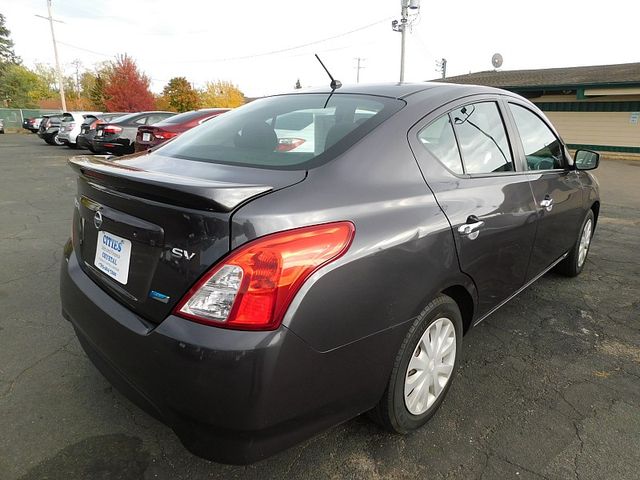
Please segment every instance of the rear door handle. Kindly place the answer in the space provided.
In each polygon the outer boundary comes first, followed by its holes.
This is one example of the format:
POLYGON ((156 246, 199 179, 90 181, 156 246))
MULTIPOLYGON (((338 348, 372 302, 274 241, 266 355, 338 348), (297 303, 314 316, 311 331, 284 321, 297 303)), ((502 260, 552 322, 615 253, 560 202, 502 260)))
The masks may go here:
POLYGON ((479 233, 479 229, 484 225, 484 221, 479 220, 475 215, 472 215, 467 218, 467 223, 463 224, 458 227, 458 232, 462 235, 466 235, 469 239, 473 240, 478 237, 479 233))
POLYGON ((545 210, 549 212, 552 210, 553 206, 553 200, 548 194, 540 203, 540 207, 544 208, 545 210))

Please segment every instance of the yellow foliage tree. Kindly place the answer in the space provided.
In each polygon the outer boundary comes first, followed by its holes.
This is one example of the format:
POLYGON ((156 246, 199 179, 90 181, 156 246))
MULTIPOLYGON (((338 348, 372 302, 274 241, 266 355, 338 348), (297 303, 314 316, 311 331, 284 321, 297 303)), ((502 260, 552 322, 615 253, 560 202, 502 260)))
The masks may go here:
POLYGON ((200 98, 202 107, 217 108, 234 108, 242 105, 246 102, 243 93, 235 85, 228 81, 219 80, 214 82, 207 82, 201 94, 200 98))

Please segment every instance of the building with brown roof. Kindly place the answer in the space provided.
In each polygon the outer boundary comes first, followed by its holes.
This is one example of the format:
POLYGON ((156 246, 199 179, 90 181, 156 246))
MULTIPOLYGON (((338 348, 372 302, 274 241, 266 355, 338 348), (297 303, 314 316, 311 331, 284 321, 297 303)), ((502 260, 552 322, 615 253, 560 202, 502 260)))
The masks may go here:
POLYGON ((509 90, 528 98, 547 114, 570 148, 587 148, 603 152, 616 152, 640 155, 640 63, 529 70, 486 71, 436 80, 455 83, 485 85, 509 90))

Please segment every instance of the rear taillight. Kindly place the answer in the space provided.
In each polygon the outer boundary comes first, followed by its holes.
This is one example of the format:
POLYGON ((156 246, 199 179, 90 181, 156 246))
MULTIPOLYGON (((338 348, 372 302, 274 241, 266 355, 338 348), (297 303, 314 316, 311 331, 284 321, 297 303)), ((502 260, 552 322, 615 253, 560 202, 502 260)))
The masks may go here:
POLYGON ((156 131, 152 133, 155 138, 166 140, 167 139, 168 139, 176 137, 178 133, 166 131, 156 131))
POLYGON ((122 128, 118 126, 114 125, 106 125, 104 128, 104 133, 107 134, 114 134, 122 132, 122 128))
POLYGON ((305 143, 305 140, 300 138, 278 138, 278 144, 275 151, 284 152, 289 151, 294 149, 305 143))
POLYGON ((346 221, 300 228, 268 235, 248 243, 235 251, 201 278, 179 303, 175 309, 175 314, 200 323, 229 328, 252 330, 271 330, 278 327, 292 299, 309 276, 321 267, 339 258, 348 250, 355 232, 354 224, 346 221))

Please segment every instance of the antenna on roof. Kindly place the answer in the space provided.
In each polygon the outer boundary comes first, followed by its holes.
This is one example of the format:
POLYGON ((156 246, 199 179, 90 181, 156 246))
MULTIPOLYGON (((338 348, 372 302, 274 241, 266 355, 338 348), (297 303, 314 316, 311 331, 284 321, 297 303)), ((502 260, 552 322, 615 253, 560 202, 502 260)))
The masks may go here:
POLYGON ((503 58, 501 54, 499 53, 495 53, 492 57, 491 61, 494 68, 497 69, 501 67, 503 63, 503 58))
POLYGON ((331 80, 330 86, 332 90, 334 90, 341 87, 343 85, 342 84, 339 80, 335 80, 329 71, 320 58, 317 54, 314 54, 317 59, 331 80))

